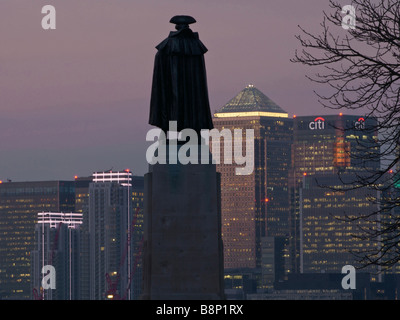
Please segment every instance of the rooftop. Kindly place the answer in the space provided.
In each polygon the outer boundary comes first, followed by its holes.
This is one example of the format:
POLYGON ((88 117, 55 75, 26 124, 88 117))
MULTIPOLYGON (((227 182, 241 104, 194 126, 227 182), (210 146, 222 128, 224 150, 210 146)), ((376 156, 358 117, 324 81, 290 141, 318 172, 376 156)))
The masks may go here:
POLYGON ((250 116, 258 116, 281 117, 288 117, 287 111, 285 111, 252 84, 249 84, 233 98, 219 110, 213 115, 216 117, 227 117, 250 116))

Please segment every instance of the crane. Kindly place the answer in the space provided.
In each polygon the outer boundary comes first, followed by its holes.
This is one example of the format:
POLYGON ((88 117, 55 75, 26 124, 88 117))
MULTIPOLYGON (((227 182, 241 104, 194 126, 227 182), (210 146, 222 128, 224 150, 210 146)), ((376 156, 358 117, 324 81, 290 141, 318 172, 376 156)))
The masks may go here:
POLYGON ((142 238, 140 242, 138 254, 136 256, 133 269, 131 272, 131 273, 127 287, 125 291, 125 293, 123 297, 123 300, 125 300, 131 285, 132 279, 136 271, 136 266, 137 268, 138 261, 142 253, 143 244, 144 240, 144 239, 143 235, 142 238))

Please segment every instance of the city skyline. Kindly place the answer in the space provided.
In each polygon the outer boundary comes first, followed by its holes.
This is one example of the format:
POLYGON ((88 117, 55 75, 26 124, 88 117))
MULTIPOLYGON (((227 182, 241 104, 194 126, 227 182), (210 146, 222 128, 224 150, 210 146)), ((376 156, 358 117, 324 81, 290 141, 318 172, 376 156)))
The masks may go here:
MULTIPOLYGON (((207 0, 200 2, 177 0, 96 0, 43 1, 12 0, 0 2, 0 89, 0 299, 143 300, 218 299, 260 300, 281 299, 397 299, 400 288, 399 239, 399 139, 396 113, 385 118, 379 106, 387 107, 384 100, 369 87, 340 86, 340 73, 330 63, 338 63, 345 76, 359 83, 376 74, 372 71, 350 73, 345 67, 353 55, 334 55, 329 40, 339 47, 348 41, 358 41, 357 35, 365 23, 362 2, 337 4, 332 0, 281 1, 207 0), (365 91, 380 100, 375 110, 364 100, 346 102, 346 89, 356 97, 365 91), (324 107, 317 99, 329 101, 324 107), (336 13, 334 23, 328 15, 336 13), (388 140, 393 146, 385 151, 388 140), (310 80, 317 75, 322 81, 310 80)), ((394 12, 395 26, 400 4, 394 12)))
MULTIPOLYGON (((331 222, 326 223, 325 219, 331 213, 331 209, 342 211, 345 205, 337 206, 337 202, 345 204, 348 211, 365 210, 368 204, 365 192, 361 193, 329 192, 319 186, 312 187, 313 171, 321 173, 323 178, 338 180, 337 173, 330 172, 335 169, 350 173, 356 169, 357 161, 353 162, 344 151, 347 145, 353 156, 362 149, 353 148, 356 134, 364 138, 363 128, 368 129, 368 123, 356 124, 361 121, 358 117, 339 115, 322 118, 317 116, 299 116, 293 119, 283 117, 287 113, 282 113, 281 117, 256 116, 248 117, 250 113, 270 114, 270 108, 277 107, 265 96, 250 85, 219 112, 219 120, 215 124, 217 128, 230 126, 241 127, 253 126, 260 129, 261 134, 255 140, 256 151, 255 172, 252 177, 238 176, 236 180, 231 166, 219 166, 216 171, 221 172, 221 220, 225 263, 225 282, 234 289, 236 281, 229 285, 231 279, 246 281, 247 273, 251 269, 250 281, 259 288, 270 287, 277 278, 296 271, 287 258, 295 258, 299 255, 288 248, 294 243, 284 245, 284 239, 293 238, 296 243, 298 238, 304 253, 300 253, 300 261, 310 253, 303 239, 310 239, 312 248, 320 242, 318 235, 331 233, 330 238, 336 237, 334 243, 328 243, 329 247, 320 251, 322 255, 330 252, 344 254, 338 249, 334 249, 336 243, 342 246, 348 242, 347 236, 338 235, 345 231, 338 225, 332 228, 331 222), (293 202, 283 200, 288 198, 289 167, 299 172, 305 181, 293 197, 293 202), (305 150, 297 153, 301 158, 290 166, 290 145, 296 150, 296 144, 291 144, 292 140, 305 150), (342 132, 332 125, 344 121, 346 129, 354 127, 353 131, 342 132), (301 219, 303 226, 299 231, 289 232, 301 219), (284 120, 288 123, 297 123, 297 131, 284 126, 284 120), (295 225, 290 223, 289 210, 291 215, 299 212, 298 219, 293 215, 295 225), (228 244, 232 240, 239 243, 239 248, 228 244), (236 114, 244 110, 241 116, 228 117, 229 114, 236 114), (229 264, 233 261, 246 264, 229 264), (268 282, 260 284, 261 278, 268 282), (269 188, 263 188, 264 181, 269 188), (314 225, 316 232, 310 232, 314 225), (307 177, 303 175, 306 167, 307 177), (250 243, 247 238, 254 238, 250 243), (229 251, 235 254, 234 259, 229 251), (321 224, 316 225, 313 220, 321 224), (332 169, 328 163, 333 164, 332 169), (225 117, 220 115, 225 112, 225 117)), ((75 210, 71 207, 72 212, 86 212, 82 226, 90 226, 88 236, 102 238, 101 229, 92 227, 97 224, 95 217, 105 222, 105 229, 121 228, 126 229, 123 224, 113 220, 118 217, 115 213, 127 211, 117 207, 122 195, 127 195, 125 191, 109 198, 117 200, 115 208, 102 202, 107 196, 90 192, 93 188, 97 190, 121 186, 127 182, 124 178, 132 173, 125 170, 118 172, 95 172, 92 177, 76 177, 74 181, 65 181, 70 187, 66 188, 54 181, 20 182, 5 183, 0 185, 2 219, 0 223, 4 228, 2 249, 6 252, 11 245, 21 249, 5 261, 9 266, 15 264, 19 267, 19 258, 28 252, 25 247, 17 245, 19 230, 12 226, 24 222, 24 235, 29 236, 28 224, 33 226, 38 210, 51 206, 50 199, 54 203, 56 212, 64 212, 61 208, 75 199, 75 210), (70 200, 57 199, 66 189, 71 193, 70 200), (109 213, 113 218, 109 221, 105 218, 109 213), (45 192, 51 192, 53 198, 48 197, 45 192)), ((341 273, 339 268, 349 264, 353 265, 355 261, 349 256, 333 260, 327 256, 325 263, 318 263, 318 267, 326 266, 327 262, 336 264, 335 269, 330 271, 341 273)), ((88 248, 87 244, 93 244, 93 240, 87 241, 87 230, 82 233, 82 252, 96 253, 93 247, 88 248)), ((6 267, 2 269, 5 280, 9 275, 13 280, 19 271, 22 278, 30 274, 6 267)), ((100 299, 105 291, 105 278, 100 276, 96 299, 100 299)), ((87 269, 83 268, 83 276, 79 278, 81 283, 88 279, 86 273, 87 269)), ((110 234, 111 245, 119 237, 110 234)), ((154 184, 163 192, 162 181, 154 184)), ((228 290, 228 294, 233 298, 237 292, 228 290)), ((11 287, 17 293, 21 293, 23 289, 11 287)), ((90 271, 90 274, 105 274, 104 270, 99 273, 90 271)), ((24 264, 29 263, 29 259, 21 259, 24 264)), ((108 275, 114 274, 114 264, 108 275)), ((104 246, 100 245, 97 251, 102 252, 104 246)), ((315 263, 315 258, 311 257, 311 264, 315 263)), ((363 173, 364 166, 360 165, 360 169, 363 173)), ((202 186, 202 182, 193 185, 202 186)), ((132 193, 132 200, 137 196, 132 193)), ((115 296, 111 293, 105 296, 115 296)), ((262 296, 253 296, 257 299, 262 296)), ((111 246, 111 251, 116 249, 111 246)))
POLYGON ((197 20, 192 29, 199 33, 209 51, 205 54, 211 110, 215 112, 248 84, 252 83, 288 112, 289 116, 332 113, 319 105, 313 92, 315 85, 306 80, 307 68, 290 62, 296 49, 301 49, 295 37, 300 31, 297 25, 310 29, 319 27, 323 10, 328 9, 328 4, 310 0, 305 3, 286 1, 277 3, 234 1, 191 3, 173 0, 166 4, 159 1, 137 1, 133 3, 121 0, 111 4, 104 1, 52 1, 57 13, 57 30, 43 30, 39 24, 42 18, 41 9, 45 4, 22 1, 1 2, 0 38, 5 45, 0 52, 0 59, 4 62, 1 69, 0 81, 3 91, 0 100, 0 146, 3 150, 0 165, 0 180, 25 181, 73 179, 75 175, 82 176, 112 168, 128 168, 141 175, 147 171, 145 151, 149 144, 145 139, 146 132, 153 127, 147 124, 148 120, 152 71, 156 46, 175 27, 168 21, 175 14, 191 14, 197 20))

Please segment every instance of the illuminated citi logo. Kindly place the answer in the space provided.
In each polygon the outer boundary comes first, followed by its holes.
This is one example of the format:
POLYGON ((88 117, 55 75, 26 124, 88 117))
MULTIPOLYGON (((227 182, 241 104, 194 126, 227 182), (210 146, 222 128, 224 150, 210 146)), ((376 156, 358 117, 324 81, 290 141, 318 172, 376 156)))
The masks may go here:
POLYGON ((355 121, 354 125, 356 130, 361 130, 365 129, 365 119, 361 117, 357 120, 359 121, 355 121))
POLYGON ((309 125, 309 129, 314 130, 321 130, 325 129, 325 119, 321 117, 318 117, 313 120, 315 121, 310 122, 309 125))

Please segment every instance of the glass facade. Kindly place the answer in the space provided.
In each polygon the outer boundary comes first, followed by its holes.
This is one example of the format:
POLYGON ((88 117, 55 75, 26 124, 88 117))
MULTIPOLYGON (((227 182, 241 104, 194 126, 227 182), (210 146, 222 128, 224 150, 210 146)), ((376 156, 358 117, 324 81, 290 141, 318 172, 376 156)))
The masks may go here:
MULTIPOLYGON (((91 207, 89 186, 93 184, 93 176, 89 177, 75 177, 75 181, 9 182, 0 184, 0 299, 42 299, 44 294, 40 287, 41 270, 41 238, 38 238, 42 231, 38 222, 38 213, 42 212, 46 215, 56 212, 51 223, 45 225, 45 247, 53 254, 57 277, 57 290, 46 292, 45 299, 90 299, 90 236, 94 237, 98 236, 109 241, 112 245, 102 245, 105 251, 100 250, 100 256, 107 252, 107 257, 114 262, 111 272, 118 268, 122 250, 126 250, 127 232, 127 220, 123 219, 122 229, 118 228, 120 214, 125 214, 129 188, 116 182, 108 182, 104 184, 115 184, 115 188, 92 191, 92 210, 91 207), (82 223, 70 236, 70 230, 63 223, 59 229, 57 221, 64 215, 73 212, 82 214, 82 223), (68 260, 69 244, 72 244, 74 254, 71 272, 72 277, 69 277, 68 260), (98 218, 92 220, 98 227, 103 226, 103 231, 94 228, 90 233, 89 211, 98 218), (34 263, 34 256, 40 263, 34 263), (35 225, 36 227, 36 247, 35 244, 35 225)), ((131 299, 139 299, 141 293, 142 263, 141 259, 143 228, 143 200, 144 178, 139 176, 131 176, 131 185, 129 189, 131 196, 131 242, 130 250, 131 272, 131 299)), ((110 288, 103 273, 102 282, 106 286, 101 295, 102 300, 110 288)), ((128 273, 125 269, 123 281, 127 284, 128 273)), ((104 269, 104 266, 97 266, 104 269)))
POLYGON ((104 300, 109 296, 122 295, 125 288, 122 284, 126 277, 127 273, 125 269, 126 265, 122 260, 126 240, 127 220, 127 189, 114 182, 108 182, 104 183, 91 183, 89 187, 89 242, 90 248, 89 252, 90 256, 90 300, 104 300))
POLYGON ((144 177, 132 176, 132 214, 133 218, 132 223, 133 228, 132 231, 132 255, 131 274, 132 278, 131 283, 131 299, 138 300, 141 298, 142 292, 143 266, 142 254, 143 252, 144 222, 144 212, 143 208, 144 204, 144 177))
POLYGON ((42 212, 38 214, 38 222, 35 227, 35 245, 32 254, 32 287, 33 299, 38 300, 76 300, 80 299, 80 266, 79 262, 80 246, 80 227, 82 224, 82 213, 64 213, 42 212), (48 265, 54 267, 55 273, 55 288, 43 290, 42 285, 43 274, 42 273, 42 268, 48 265))
POLYGON ((226 143, 225 139, 220 143, 219 154, 220 160, 217 166, 217 171, 221 173, 221 202, 222 236, 224 247, 224 269, 241 268, 261 268, 262 262, 262 238, 266 236, 273 237, 287 237, 289 233, 288 218, 289 214, 288 197, 288 178, 292 137, 292 121, 283 110, 257 89, 250 85, 243 90, 220 110, 215 113, 213 120, 215 128, 219 130, 229 129, 232 133, 234 129, 242 129, 242 150, 246 150, 245 146, 246 140, 246 128, 254 130, 254 158, 254 171, 249 175, 237 175, 235 169, 238 166, 234 163, 230 164, 224 161, 224 148, 226 143), (253 112, 262 112, 271 116, 252 115, 253 112))
POLYGON ((345 170, 349 171, 372 170, 380 168, 379 147, 376 142, 377 134, 375 131, 376 124, 376 120, 372 118, 365 119, 359 116, 345 115, 339 115, 294 117, 294 121, 292 155, 292 165, 294 178, 297 182, 301 180, 304 174, 311 175, 321 173, 336 173, 345 170))
POLYGON ((355 257, 350 255, 350 251, 358 251, 377 244, 357 242, 350 234, 361 234, 355 229, 362 227, 371 227, 370 222, 366 221, 364 226, 360 220, 358 226, 339 220, 345 218, 346 214, 366 213, 377 210, 368 199, 368 195, 377 198, 377 191, 363 189, 345 190, 343 181, 347 181, 350 188, 352 182, 357 182, 357 174, 368 172, 376 172, 380 166, 378 146, 376 142, 377 134, 375 130, 376 123, 375 119, 358 116, 337 114, 339 115, 295 117, 293 132, 292 159, 289 182, 290 186, 290 261, 289 272, 339 272, 345 264, 356 264, 355 257))
MULTIPOLYGON (((343 191, 338 190, 343 186, 342 179, 353 180, 357 178, 351 173, 343 173, 340 178, 337 174, 323 175, 316 175, 312 178, 305 176, 300 199, 302 230, 300 241, 301 254, 300 259, 300 271, 306 273, 340 273, 343 266, 351 265, 357 268, 361 267, 358 256, 377 247, 378 242, 374 242, 369 239, 363 241, 364 230, 375 230, 378 226, 375 218, 351 221, 347 219, 355 218, 362 214, 366 215, 377 212, 379 209, 376 200, 379 195, 378 191, 365 188, 359 188, 343 191), (328 186, 335 189, 321 187, 321 185, 328 186)), ((377 272, 372 268, 364 268, 359 272, 377 272)))
POLYGON ((38 212, 46 211, 63 212, 71 212, 74 210, 75 198, 75 191, 74 182, 62 181, 44 181, 40 182, 10 182, 0 184, 0 299, 30 299, 32 295, 30 281, 31 273, 31 254, 34 244, 34 231, 38 212))
POLYGON ((89 233, 89 299, 93 300, 114 299, 139 299, 142 293, 142 271, 143 221, 144 177, 134 176, 130 173, 129 185, 122 181, 93 182, 89 184, 89 200, 87 226, 89 233), (128 202, 129 204, 129 220, 128 217, 128 202))

